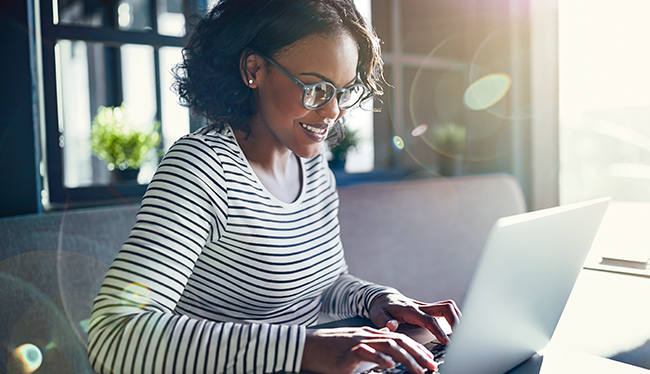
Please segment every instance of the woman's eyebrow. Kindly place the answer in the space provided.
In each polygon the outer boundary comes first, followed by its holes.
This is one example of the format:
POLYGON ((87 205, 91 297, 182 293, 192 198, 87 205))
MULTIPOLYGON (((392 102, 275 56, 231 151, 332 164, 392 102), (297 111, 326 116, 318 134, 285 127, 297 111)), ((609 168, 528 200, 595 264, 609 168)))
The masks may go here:
MULTIPOLYGON (((309 76, 313 76, 330 83, 335 86, 336 86, 334 82, 329 78, 321 74, 313 72, 308 72, 304 73, 300 73, 299 75, 304 76, 302 75, 309 76)), ((348 86, 354 83, 357 79, 357 77, 354 77, 354 78, 343 86, 344 87, 348 86)))

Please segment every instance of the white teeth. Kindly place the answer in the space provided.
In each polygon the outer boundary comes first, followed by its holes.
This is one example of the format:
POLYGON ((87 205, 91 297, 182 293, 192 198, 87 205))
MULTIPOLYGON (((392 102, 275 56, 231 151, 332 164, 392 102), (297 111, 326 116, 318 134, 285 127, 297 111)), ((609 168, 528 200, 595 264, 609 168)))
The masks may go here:
POLYGON ((306 129, 310 131, 319 135, 323 135, 327 130, 328 129, 321 129, 311 126, 307 124, 301 123, 301 126, 306 129))

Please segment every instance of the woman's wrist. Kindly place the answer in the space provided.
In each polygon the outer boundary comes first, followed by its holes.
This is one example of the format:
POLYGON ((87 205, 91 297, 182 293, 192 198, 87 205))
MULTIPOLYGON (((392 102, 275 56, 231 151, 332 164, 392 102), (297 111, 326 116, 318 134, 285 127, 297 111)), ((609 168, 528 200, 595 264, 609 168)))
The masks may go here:
POLYGON ((391 299, 398 299, 402 300, 405 298, 402 294, 394 292, 385 292, 379 294, 374 298, 372 300, 368 308, 369 314, 375 306, 379 303, 383 303, 387 305, 391 303, 391 299))
POLYGON ((305 337, 301 361, 301 371, 314 372, 318 369, 316 364, 318 361, 318 349, 316 348, 318 339, 317 334, 318 329, 305 329, 305 337))

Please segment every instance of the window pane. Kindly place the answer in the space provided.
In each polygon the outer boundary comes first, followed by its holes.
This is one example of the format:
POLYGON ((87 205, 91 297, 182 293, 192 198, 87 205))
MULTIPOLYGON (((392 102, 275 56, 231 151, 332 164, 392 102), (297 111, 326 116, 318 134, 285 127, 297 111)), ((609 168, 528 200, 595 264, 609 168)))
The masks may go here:
POLYGON ((650 3, 644 0, 621 0, 614 8, 609 1, 575 0, 561 1, 559 46, 560 100, 561 173, 560 191, 562 202, 568 202, 609 195, 615 200, 650 201, 650 107, 650 77, 647 73, 650 57, 646 47, 650 44, 650 25, 645 17, 650 11, 650 3))
POLYGON ((357 107, 347 114, 346 126, 356 134, 357 146, 349 151, 346 158, 345 171, 349 173, 358 173, 369 172, 374 169, 374 153, 373 130, 373 111, 362 109, 357 107))
MULTIPOLYGON (((60 131, 62 135, 58 143, 63 151, 63 171, 64 187, 71 188, 117 183, 116 174, 110 171, 108 163, 93 155, 90 136, 93 119, 97 114, 100 106, 119 106, 114 102, 117 89, 123 98, 123 104, 134 127, 150 131, 154 127, 156 115, 156 99, 153 56, 153 46, 125 45, 118 50, 100 43, 92 43, 81 41, 59 40, 56 46, 56 65, 60 131), (110 55, 115 55, 118 51, 121 57, 118 63, 122 69, 110 68, 110 55), (114 79, 121 74, 121 87, 114 79)), ((148 156, 148 162, 142 166, 137 178, 137 182, 143 184, 148 182, 157 164, 156 153, 154 149, 148 156)))
POLYGON ((462 100, 462 73, 422 68, 408 67, 403 67, 403 77, 404 93, 402 98, 403 116, 404 120, 397 122, 396 135, 400 136, 404 144, 404 162, 406 166, 412 168, 420 166, 427 170, 438 172, 438 161, 441 157, 433 140, 434 129, 448 123, 461 124, 463 111, 462 100), (421 125, 426 125, 427 130, 421 134, 412 135, 413 131, 421 125), (438 93, 444 91, 444 96, 438 93))
POLYGON ((165 47, 160 49, 161 91, 162 106, 161 109, 162 116, 163 146, 166 151, 178 138, 188 133, 190 128, 189 113, 188 109, 180 105, 176 94, 171 90, 172 82, 172 74, 171 69, 177 64, 181 62, 182 55, 181 54, 182 49, 177 47, 165 47))
POLYGON ((120 49, 122 72, 122 79, 124 103, 126 107, 133 109, 133 120, 138 123, 154 123, 156 112, 156 103, 153 47, 145 45, 125 44, 120 49))
POLYGON ((55 24, 59 24, 100 27, 104 25, 105 21, 105 14, 107 17, 106 7, 100 3, 92 4, 87 4, 82 0, 53 0, 54 22, 55 24))
POLYGON ((70 25, 98 27, 116 27, 125 30, 152 30, 152 24, 150 15, 151 11, 151 0, 118 0, 98 1, 70 0, 53 0, 54 16, 54 23, 70 25))
MULTIPOLYGON (((156 94, 154 54, 153 47, 144 45, 125 44, 120 49, 122 73, 123 103, 134 126, 147 130, 153 129, 156 121, 156 94)), ((154 152, 149 155, 150 161, 143 165, 137 181, 142 184, 147 183, 151 178, 157 165, 157 158, 154 152)))
MULTIPOLYGON (((645 0, 619 0, 614 7, 609 0, 564 0, 559 3, 559 88, 560 152, 560 201, 567 203, 610 195, 614 201, 610 205, 604 224, 587 263, 592 265, 601 264, 601 256, 633 260, 643 262, 650 258, 647 230, 650 214, 650 78, 647 72, 650 65, 650 54, 647 47, 650 43, 650 24, 646 21, 650 10, 650 3, 645 0)), ((617 271, 628 271, 628 267, 620 266, 617 271)))
POLYGON ((92 117, 91 110, 89 77, 91 73, 88 62, 91 60, 104 61, 95 54, 99 51, 87 42, 79 41, 60 40, 55 47, 57 62, 57 88, 59 99, 59 122, 62 135, 59 141, 59 146, 63 148, 63 159, 64 183, 65 187, 75 187, 91 185, 93 181, 93 174, 92 155, 90 149, 90 129, 92 117))
POLYGON ((152 30, 152 24, 150 16, 151 12, 151 0, 123 0, 118 2, 117 11, 118 18, 117 19, 119 28, 125 30, 152 30))
POLYGON ((453 0, 436 1, 424 0, 398 1, 400 20, 400 38, 399 45, 402 52, 407 54, 428 55, 435 51, 437 56, 443 56, 450 59, 461 60, 467 60, 468 29, 460 25, 469 25, 470 13, 465 2, 453 0))
POLYGON ((69 188, 83 187, 93 185, 104 185, 109 183, 111 175, 104 162, 93 156, 91 148, 90 132, 93 118, 96 114, 99 106, 108 106, 110 102, 111 90, 115 89, 109 78, 114 74, 106 63, 112 59, 107 56, 114 54, 115 49, 100 43, 93 43, 82 41, 59 40, 55 48, 56 66, 57 98, 59 117, 59 130, 61 134, 58 144, 62 149, 64 187, 69 188))
POLYGON ((157 5, 158 17, 157 21, 158 33, 162 35, 175 36, 183 37, 185 34, 185 17, 183 13, 183 7, 182 0, 157 0, 157 5))

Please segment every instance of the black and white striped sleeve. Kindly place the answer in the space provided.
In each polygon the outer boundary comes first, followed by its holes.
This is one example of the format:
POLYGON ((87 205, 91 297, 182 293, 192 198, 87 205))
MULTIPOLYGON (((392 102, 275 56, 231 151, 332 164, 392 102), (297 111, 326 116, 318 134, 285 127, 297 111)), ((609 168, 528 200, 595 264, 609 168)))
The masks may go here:
POLYGON ((190 136, 179 141, 172 147, 163 160, 143 199, 142 206, 131 234, 113 263, 95 300, 88 338, 89 361, 97 373, 236 373, 299 372, 306 329, 302 326, 253 323, 214 322, 209 320, 189 318, 178 313, 176 308, 206 242, 218 239, 227 225, 228 211, 227 189, 221 162, 216 152, 200 138, 190 136))
POLYGON ((369 310, 372 303, 379 295, 386 294, 400 294, 399 291, 393 288, 379 285, 360 279, 353 275, 345 271, 339 277, 323 294, 323 303, 320 311, 328 315, 343 318, 358 317, 370 318, 369 310))

